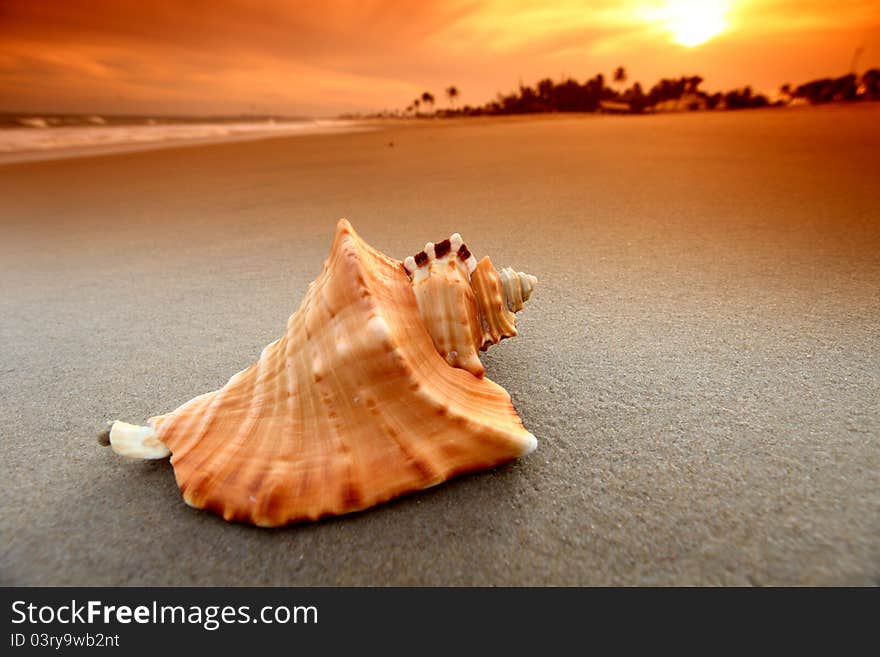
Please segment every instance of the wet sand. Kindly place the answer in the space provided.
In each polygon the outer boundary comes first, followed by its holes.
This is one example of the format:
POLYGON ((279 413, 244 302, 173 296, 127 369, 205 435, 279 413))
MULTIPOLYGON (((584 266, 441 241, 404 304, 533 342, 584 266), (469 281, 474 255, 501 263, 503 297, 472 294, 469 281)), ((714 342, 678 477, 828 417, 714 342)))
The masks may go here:
POLYGON ((0 166, 0 433, 4 445, 0 467, 0 582, 21 585, 172 585, 871 584, 880 581, 880 130, 880 105, 637 117, 549 117, 394 125, 369 133, 299 137, 0 166), (130 462, 97 445, 93 435, 107 418, 139 422, 222 384, 276 338, 327 255, 335 221, 345 215, 368 242, 399 259, 457 230, 477 254, 538 275, 540 286, 519 320, 520 336, 493 348, 484 358, 490 377, 505 387, 540 446, 531 456, 492 472, 469 476, 355 515, 271 531, 231 524, 183 505, 169 463, 130 462))

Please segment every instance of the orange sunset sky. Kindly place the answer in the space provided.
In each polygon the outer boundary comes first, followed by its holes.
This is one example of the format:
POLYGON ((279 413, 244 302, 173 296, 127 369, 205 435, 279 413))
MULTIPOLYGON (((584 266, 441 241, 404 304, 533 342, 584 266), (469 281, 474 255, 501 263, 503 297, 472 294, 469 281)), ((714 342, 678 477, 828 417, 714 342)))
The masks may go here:
POLYGON ((848 73, 858 47, 857 71, 880 66, 880 0, 635 0, 631 1, 433 0, 286 0, 0 0, 0 110, 54 112, 331 115, 343 112, 402 108, 424 90, 432 91, 444 106, 443 89, 454 83, 461 91, 460 103, 483 104, 497 94, 545 77, 573 76, 580 81, 601 71, 608 77, 616 66, 625 65, 631 81, 641 81, 647 90, 658 78, 697 74, 705 76, 704 89, 722 90, 747 85, 773 96, 780 84, 848 73))

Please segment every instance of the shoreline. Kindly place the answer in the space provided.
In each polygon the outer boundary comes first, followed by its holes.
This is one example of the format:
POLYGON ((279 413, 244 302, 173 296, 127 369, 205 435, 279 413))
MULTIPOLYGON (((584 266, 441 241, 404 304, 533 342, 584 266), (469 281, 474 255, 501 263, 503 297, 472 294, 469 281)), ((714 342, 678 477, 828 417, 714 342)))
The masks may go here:
POLYGON ((525 123, 566 122, 592 120, 615 121, 644 121, 654 119, 714 118, 744 113, 773 115, 847 111, 873 111, 872 107, 880 107, 880 101, 869 101, 862 103, 831 103, 816 105, 756 108, 736 110, 650 112, 626 115, 595 112, 546 112, 467 116, 369 117, 326 120, 328 124, 309 127, 291 126, 289 131, 276 129, 258 130, 246 133, 202 137, 169 139, 158 141, 132 141, 108 144, 0 152, 0 166, 37 162, 47 162, 121 154, 228 144, 317 136, 348 134, 386 130, 397 128, 498 125, 525 123))
MULTIPOLYGON (((95 156, 221 144, 318 135, 343 134, 369 131, 375 129, 368 120, 339 120, 315 121, 312 125, 297 124, 285 125, 281 123, 271 124, 265 127, 231 134, 157 139, 143 141, 131 140, 108 143, 29 149, 0 151, 0 166, 19 163, 64 160, 95 156)), ((14 131, 27 134, 34 130, 46 131, 45 135, 51 135, 51 131, 65 130, 72 131, 86 130, 101 131, 109 128, 72 127, 68 128, 9 128, 0 130, 0 139, 5 131, 14 131)), ((194 124, 190 129, 207 128, 214 124, 194 124)), ((136 126, 152 128, 154 126, 136 126)))

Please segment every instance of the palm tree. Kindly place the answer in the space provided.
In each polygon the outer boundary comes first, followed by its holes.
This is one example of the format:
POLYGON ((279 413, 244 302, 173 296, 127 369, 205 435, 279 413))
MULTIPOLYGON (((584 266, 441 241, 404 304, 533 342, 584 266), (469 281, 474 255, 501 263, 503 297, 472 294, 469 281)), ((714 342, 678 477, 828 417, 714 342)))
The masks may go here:
POLYGON ((449 100, 450 104, 454 106, 456 100, 459 95, 459 90, 454 86, 449 86, 445 92, 449 100))
POLYGON ((613 82, 623 88, 627 80, 627 74, 625 68, 620 66, 615 69, 613 76, 613 82))
POLYGON ((421 96, 421 100, 425 105, 430 106, 434 106, 435 99, 433 95, 425 90, 421 96))
POLYGON ((412 103, 414 109, 415 115, 418 116, 418 113, 421 101, 417 98, 412 103))

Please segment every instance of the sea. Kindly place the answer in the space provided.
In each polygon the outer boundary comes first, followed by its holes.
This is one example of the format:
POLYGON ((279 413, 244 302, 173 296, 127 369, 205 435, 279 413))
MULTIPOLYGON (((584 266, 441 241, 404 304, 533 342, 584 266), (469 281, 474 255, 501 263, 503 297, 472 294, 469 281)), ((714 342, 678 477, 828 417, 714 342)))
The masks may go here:
POLYGON ((102 115, 11 113, 0 113, 0 163, 63 158, 104 153, 158 148, 196 143, 259 139, 277 136, 301 135, 338 132, 351 132, 370 129, 365 123, 356 120, 268 116, 225 116, 221 117, 102 115))

